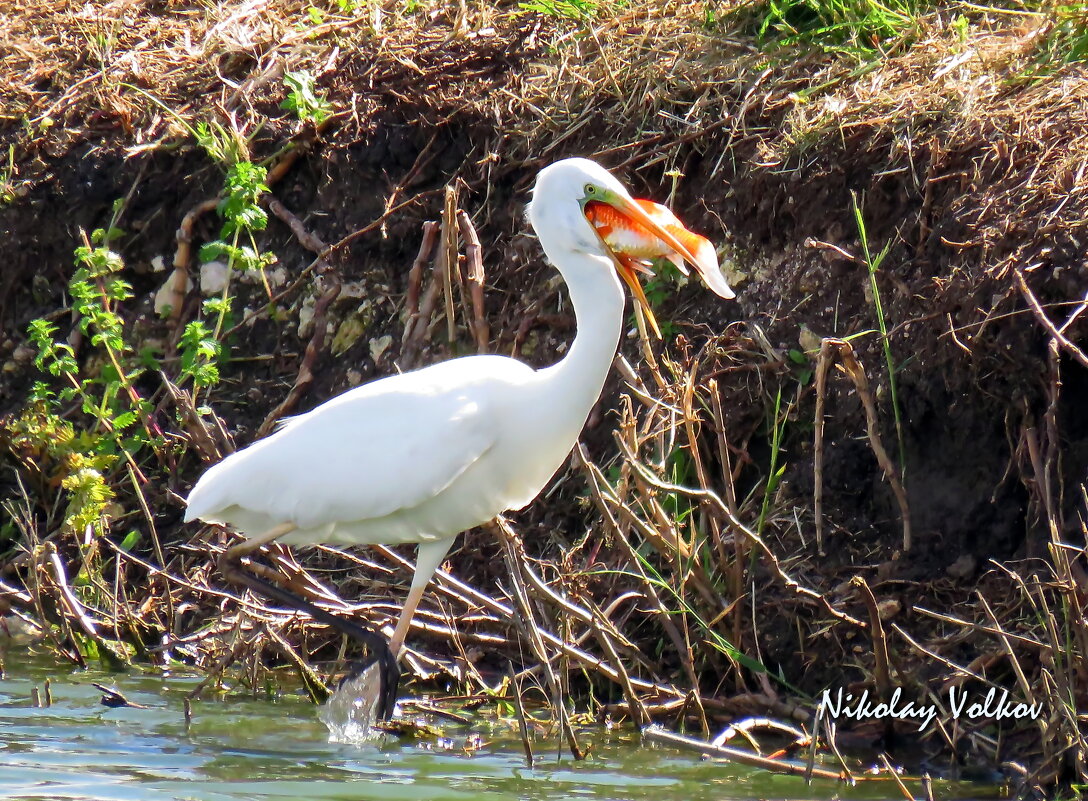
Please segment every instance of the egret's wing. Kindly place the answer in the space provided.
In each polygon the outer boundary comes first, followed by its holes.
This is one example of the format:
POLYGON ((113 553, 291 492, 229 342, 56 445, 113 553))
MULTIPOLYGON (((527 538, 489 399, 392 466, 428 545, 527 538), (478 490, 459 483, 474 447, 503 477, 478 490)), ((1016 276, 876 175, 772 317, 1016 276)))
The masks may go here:
POLYGON ((445 489, 492 446, 497 432, 489 425, 488 394, 479 385, 439 388, 412 379, 413 373, 354 389, 306 414, 291 419, 276 433, 225 459, 204 474, 189 496, 186 520, 200 518, 221 523, 218 514, 235 507, 261 513, 271 520, 295 523, 301 528, 381 517, 401 509, 414 507, 445 489))

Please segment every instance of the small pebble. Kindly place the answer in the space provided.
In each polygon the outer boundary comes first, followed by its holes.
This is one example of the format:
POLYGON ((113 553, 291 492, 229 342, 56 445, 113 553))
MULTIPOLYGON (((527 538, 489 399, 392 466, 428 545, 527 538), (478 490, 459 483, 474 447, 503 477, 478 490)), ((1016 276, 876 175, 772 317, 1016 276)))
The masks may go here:
POLYGON ((200 289, 202 294, 207 297, 220 295, 228 285, 230 268, 227 264, 217 261, 211 261, 200 265, 200 289))
POLYGON ((977 560, 972 554, 963 554, 946 568, 946 572, 950 577, 962 579, 974 574, 977 567, 977 560))
POLYGON ((22 344, 15 349, 12 355, 15 362, 22 365, 31 363, 35 358, 37 351, 28 345, 22 344))

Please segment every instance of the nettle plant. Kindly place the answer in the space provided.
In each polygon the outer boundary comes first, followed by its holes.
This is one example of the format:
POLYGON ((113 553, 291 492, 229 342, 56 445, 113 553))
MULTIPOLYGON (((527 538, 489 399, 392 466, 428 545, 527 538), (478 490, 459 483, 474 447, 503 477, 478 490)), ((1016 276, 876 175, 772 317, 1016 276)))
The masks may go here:
MULTIPOLYGON (((141 463, 150 456, 164 460, 173 446, 153 418, 153 407, 136 386, 146 371, 162 369, 156 351, 136 348, 122 316, 123 304, 134 296, 131 284, 122 278, 123 258, 111 246, 124 232, 112 226, 95 230, 75 252, 76 270, 68 286, 76 328, 83 340, 79 360, 74 345, 58 337, 58 326, 44 317, 29 324, 28 337, 37 348, 36 367, 60 381, 61 386, 40 379, 32 387, 28 406, 7 428, 13 450, 66 492, 65 527, 80 533, 90 527, 97 535, 104 533, 106 508, 115 496, 109 479, 122 468, 142 477, 141 463)), ((179 370, 174 383, 208 388, 218 382, 221 344, 200 320, 187 325, 179 342, 179 370)), ((204 308, 221 321, 228 318, 229 298, 208 300, 204 308)))
MULTIPOLYGON (((65 528, 102 534, 106 525, 105 511, 115 495, 109 480, 124 468, 135 481, 143 477, 139 463, 150 456, 166 462, 178 441, 167 439, 153 418, 152 404, 135 387, 144 372, 163 369, 155 352, 148 348, 138 349, 127 336, 121 306, 133 297, 133 287, 121 277, 125 261, 111 245, 124 234, 116 225, 123 209, 123 201, 116 202, 109 227, 95 230, 75 252, 76 269, 68 288, 79 335, 84 338, 78 360, 76 346, 58 338, 58 326, 46 318, 31 321, 27 334, 37 348, 36 367, 61 382, 36 381, 27 406, 19 416, 5 425, 4 434, 13 452, 46 482, 60 485, 66 493, 65 528)), ((273 253, 259 250, 254 233, 264 230, 269 219, 259 200, 268 192, 266 166, 251 161, 246 138, 216 122, 187 126, 200 146, 225 169, 224 186, 218 212, 223 221, 218 238, 202 246, 199 256, 204 263, 219 259, 226 263, 228 278, 220 295, 203 302, 204 318, 188 322, 179 339, 176 385, 191 384, 195 395, 218 384, 224 333, 233 324, 229 277, 236 271, 258 271, 271 300, 265 269, 277 260, 273 253)), ((304 73, 290 73, 286 80, 290 93, 284 104, 302 120, 319 124, 332 112, 329 103, 314 91, 313 79, 304 73)))
MULTIPOLYGON (((44 317, 30 322, 27 335, 38 351, 35 362, 40 371, 60 380, 61 388, 41 379, 33 384, 27 408, 6 427, 12 450, 48 482, 59 483, 66 494, 65 528, 81 533, 89 527, 100 536, 105 530, 105 511, 115 496, 110 479, 121 470, 142 478, 141 463, 151 456, 164 461, 175 446, 153 419, 153 407, 136 386, 146 371, 163 369, 154 350, 135 346, 122 318, 122 304, 133 297, 132 286, 120 276, 125 263, 110 244, 123 234, 118 228, 97 229, 75 253, 77 267, 68 288, 79 335, 84 338, 79 360, 74 346, 58 337, 58 326, 44 317)), ((223 353, 219 340, 201 321, 188 323, 179 342, 177 384, 205 388, 219 381, 218 361, 223 353)), ((223 320, 228 319, 229 298, 207 300, 205 310, 223 320)))
POLYGON ((224 329, 230 323, 233 298, 230 294, 230 276, 236 271, 258 271, 270 296, 265 269, 276 261, 274 254, 258 249, 253 233, 265 229, 268 220, 267 213, 259 206, 259 198, 269 190, 264 182, 267 171, 263 166, 246 161, 240 161, 228 166, 223 197, 217 208, 223 220, 219 239, 206 243, 200 250, 201 262, 224 261, 228 269, 228 278, 219 297, 206 300, 203 309, 211 324, 196 319, 187 325, 182 337, 182 371, 199 387, 211 386, 218 382, 217 364, 221 355, 221 340, 224 329))
POLYGON ((114 496, 105 477, 122 462, 139 472, 138 462, 148 450, 157 451, 167 446, 161 431, 151 418, 152 407, 134 385, 144 371, 157 365, 152 354, 138 351, 126 338, 120 305, 133 296, 132 286, 119 275, 125 265, 110 244, 124 233, 113 227, 95 230, 75 252, 76 270, 68 286, 78 331, 88 344, 82 370, 72 344, 57 339, 58 327, 47 319, 32 320, 27 334, 38 350, 36 367, 61 381, 59 391, 43 380, 33 384, 27 409, 11 424, 13 445, 40 458, 35 463, 52 465, 68 495, 64 525, 79 532, 89 526, 101 534, 104 508, 114 496), (66 413, 77 410, 87 417, 88 425, 77 427, 64 418, 66 413))
POLYGON ((223 258, 232 269, 262 271, 276 261, 274 254, 259 251, 254 240, 254 232, 264 230, 268 221, 267 214, 259 204, 260 197, 269 191, 265 183, 267 171, 264 166, 247 161, 239 161, 227 169, 223 200, 218 204, 218 211, 224 220, 219 239, 207 243, 201 248, 200 259, 205 262, 223 258))
POLYGON ((305 71, 284 73, 284 82, 290 91, 280 107, 289 110, 294 111, 301 122, 310 122, 315 125, 319 125, 329 118, 333 112, 332 104, 322 95, 316 91, 314 77, 305 71))
POLYGON ((205 263, 219 260, 226 264, 228 278, 219 297, 205 300, 203 308, 208 321, 194 320, 187 325, 180 340, 182 377, 191 378, 196 388, 208 387, 219 381, 217 365, 221 358, 223 332, 233 323, 231 315, 233 298, 230 294, 230 277, 237 271, 258 273, 270 300, 273 294, 267 280, 266 269, 277 261, 275 255, 256 246, 255 233, 265 229, 268 222, 267 212, 260 205, 260 198, 268 192, 266 166, 250 161, 244 140, 237 136, 230 137, 230 146, 224 146, 227 136, 221 126, 209 127, 205 125, 197 128, 197 140, 209 155, 226 167, 223 194, 217 210, 223 221, 218 239, 206 243, 200 250, 200 260, 205 263))

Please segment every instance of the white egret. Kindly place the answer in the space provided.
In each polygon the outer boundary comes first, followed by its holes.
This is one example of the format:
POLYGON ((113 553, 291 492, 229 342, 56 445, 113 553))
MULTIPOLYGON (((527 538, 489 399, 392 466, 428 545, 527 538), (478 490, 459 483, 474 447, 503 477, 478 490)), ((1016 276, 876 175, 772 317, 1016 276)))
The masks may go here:
POLYGON ((635 272, 650 272, 638 259, 659 255, 690 262, 719 296, 733 298, 709 242, 687 231, 663 206, 634 200, 620 182, 602 167, 586 159, 567 159, 548 166, 538 174, 528 215, 545 254, 565 279, 577 320, 577 334, 568 352, 557 364, 538 370, 510 357, 483 355, 458 358, 354 388, 285 423, 277 432, 227 457, 204 473, 190 493, 185 519, 228 525, 249 538, 226 553, 227 564, 265 543, 418 544, 415 574, 400 617, 388 645, 394 667, 382 677, 394 684, 378 711, 383 718, 391 714, 396 691, 396 661, 423 591, 459 532, 530 504, 565 461, 602 389, 622 331, 625 299, 621 277, 653 320, 635 272))

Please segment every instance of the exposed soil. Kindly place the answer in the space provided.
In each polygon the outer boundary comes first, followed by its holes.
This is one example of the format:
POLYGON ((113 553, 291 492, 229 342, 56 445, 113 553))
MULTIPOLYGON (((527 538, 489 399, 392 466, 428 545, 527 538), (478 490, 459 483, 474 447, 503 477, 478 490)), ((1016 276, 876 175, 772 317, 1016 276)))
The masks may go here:
MULTIPOLYGON (((107 225, 115 199, 127 197, 118 245, 136 294, 124 313, 138 340, 168 341, 177 326, 154 316, 151 298, 168 277, 182 215, 220 190, 222 172, 166 113, 125 86, 138 84, 188 120, 231 118, 248 135, 254 158, 270 156, 294 136, 306 150, 271 192, 324 242, 334 243, 380 217, 392 201, 420 197, 332 256, 340 282, 365 288, 366 330, 335 357, 326 342, 298 411, 398 366, 405 293, 423 222, 440 216, 443 186, 455 181, 483 242, 491 349, 546 365, 573 333, 569 309, 522 216, 538 166, 566 155, 596 156, 640 195, 665 200, 691 228, 726 242, 739 299, 727 305, 692 283, 662 299, 657 316, 676 328, 654 351, 687 369, 700 351, 699 377, 718 381, 741 518, 754 528, 767 484, 777 397, 783 440, 774 460, 786 469, 768 504, 763 538, 790 576, 854 618, 869 621, 861 592, 848 579, 863 575, 879 603, 899 604, 885 621, 897 676, 935 693, 963 677, 955 663, 1015 690, 1015 661, 989 626, 1041 638, 1024 589, 1033 574, 1051 580, 1049 542, 1083 546, 1088 446, 1088 371, 1068 347, 1048 357, 1050 337, 1029 305, 1017 272, 1053 321, 1073 347, 1088 346, 1088 167, 1088 72, 1066 65, 1041 80, 1024 77, 1042 33, 1016 17, 999 24, 980 18, 959 47, 939 15, 913 43, 858 76, 849 60, 790 52, 767 59, 725 27, 708 30, 655 9, 624 13, 587 38, 577 24, 511 12, 462 21, 451 7, 389 21, 381 38, 348 25, 293 39, 292 25, 234 19, 235 48, 220 49, 230 36, 178 3, 99 8, 102 20, 127 14, 104 78, 78 83, 102 69, 79 55, 78 26, 68 18, 26 20, 0 6, 8 41, 31 51, 57 30, 48 53, 4 52, 0 156, 13 144, 17 197, 0 207, 5 255, 0 286, 0 415, 17 415, 39 374, 25 348, 27 323, 46 314, 67 329, 65 289, 82 232, 107 225), (873 256, 892 243, 877 275, 902 411, 902 455, 914 546, 904 554, 899 506, 869 442, 862 399, 840 369, 829 374, 823 454, 823 550, 817 554, 813 534, 815 366, 821 336, 852 337, 852 345, 875 394, 880 438, 894 462, 900 459, 889 383, 863 250, 851 203, 857 197, 873 256), (280 108, 282 70, 309 68, 339 115, 317 136, 280 108), (171 45, 186 28, 207 37, 196 59, 171 45), (393 345, 375 360, 371 344, 388 333, 393 345), (143 54, 143 71, 124 66, 124 53, 143 54)), ((740 635, 734 646, 812 697, 828 687, 865 685, 873 673, 869 629, 832 619, 819 604, 796 597, 760 559, 748 580, 756 611, 724 629, 740 635)), ((232 337, 222 383, 209 399, 238 444, 245 444, 294 382, 311 334, 299 331, 299 309, 316 288, 306 282, 281 301, 277 320, 264 315, 232 337)), ((582 537, 603 526, 581 469, 559 475, 553 492, 512 519, 544 575, 605 608, 617 586, 588 572, 594 564, 620 564, 611 538, 600 553, 582 537)), ((898 748, 927 754, 933 771, 1023 761, 1037 786, 1077 775, 1074 755, 1063 768, 1038 728, 1009 720, 985 732, 1002 743, 988 749, 967 726, 951 738, 899 736, 898 748)), ((174 549, 190 539, 173 492, 183 496, 204 466, 191 454, 144 488, 162 541, 174 549)), ((694 649, 704 696, 794 697, 704 644, 694 649)), ((452 573, 487 592, 503 580, 502 549, 487 532, 469 532, 451 558, 452 573)), ((582 439, 601 469, 619 459, 613 434, 628 386, 615 376, 582 439)), ((626 634, 668 677, 682 683, 682 663, 652 618, 631 616, 626 634)), ((315 257, 274 217, 260 242, 292 281, 315 257)), ((727 495, 712 418, 701 415, 709 489, 727 495)), ((468 332, 450 349, 439 320, 417 365, 472 350, 468 332)), ((17 500, 27 472, 5 452, 0 495, 17 500)), ((45 527, 58 488, 30 487, 33 516, 45 527)), ((260 309, 267 299, 260 284, 238 283, 236 308, 260 309)), ((334 327, 360 307, 361 298, 342 296, 329 310, 334 327)), ((216 237, 220 220, 207 213, 194 229, 196 243, 216 237)), ((1017 643, 1037 693, 1039 650, 1017 643)), ((274 18, 302 25, 302 9, 276 3, 274 18)), ((23 568, 13 547, 3 581, 19 583, 23 568)), ((636 338, 626 338, 622 350, 634 366, 643 360, 636 338)), ((443 661, 449 645, 437 637, 420 648, 443 661)), ((118 490, 122 508, 140 514, 129 489, 118 490)), ((149 398, 160 391, 156 374, 140 379, 149 398)), ((477 667, 505 670, 485 649, 477 667)), ((182 320, 200 313, 194 290, 182 320)), ((1086 567, 1080 551, 1070 554, 1076 576, 1086 567)), ((615 685, 601 697, 623 700, 615 685)))

